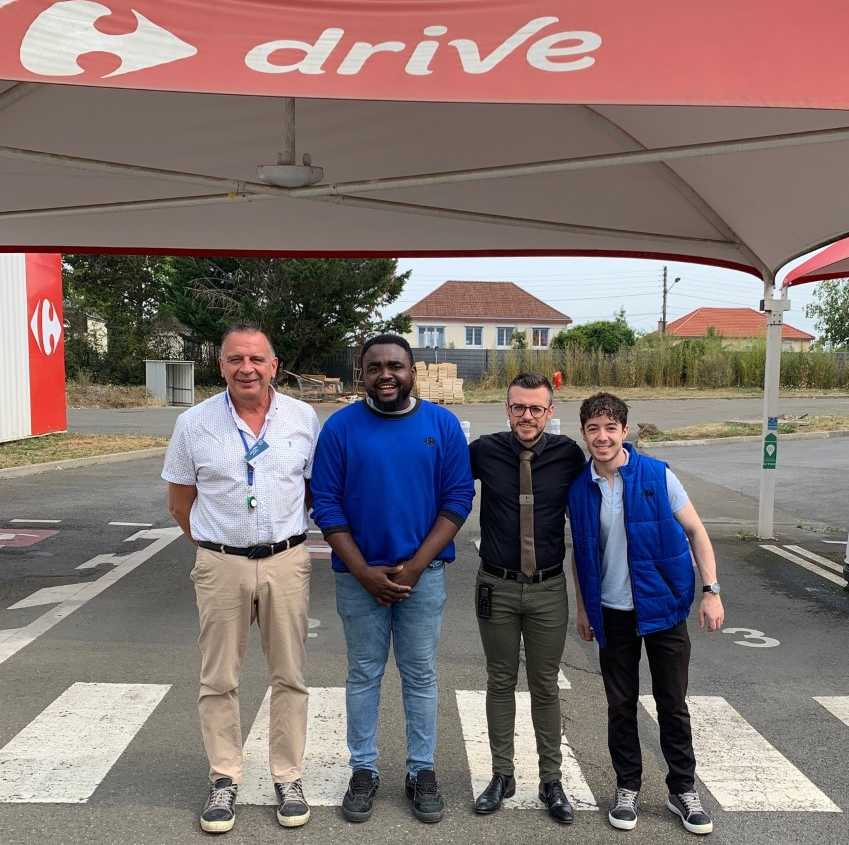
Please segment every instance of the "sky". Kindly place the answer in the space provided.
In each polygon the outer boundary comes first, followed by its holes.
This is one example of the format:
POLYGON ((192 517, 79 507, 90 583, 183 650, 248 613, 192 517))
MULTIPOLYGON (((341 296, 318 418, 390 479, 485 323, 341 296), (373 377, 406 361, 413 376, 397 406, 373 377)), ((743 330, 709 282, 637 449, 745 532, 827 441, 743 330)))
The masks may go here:
MULTIPOLYGON (((753 276, 735 271, 700 265, 639 259, 583 258, 435 258, 399 259, 399 272, 411 270, 411 276, 399 300, 384 311, 386 316, 391 316, 417 302, 447 280, 511 281, 572 318, 574 325, 597 320, 611 319, 624 306, 628 323, 635 329, 645 332, 655 330, 661 313, 663 266, 667 266, 669 292, 666 318, 669 322, 701 306, 716 307, 748 306, 757 309, 763 293, 762 283, 753 276)), ((805 305, 812 301, 813 285, 803 285, 790 289, 791 310, 785 314, 785 322, 816 335, 814 323, 805 316, 805 305)))

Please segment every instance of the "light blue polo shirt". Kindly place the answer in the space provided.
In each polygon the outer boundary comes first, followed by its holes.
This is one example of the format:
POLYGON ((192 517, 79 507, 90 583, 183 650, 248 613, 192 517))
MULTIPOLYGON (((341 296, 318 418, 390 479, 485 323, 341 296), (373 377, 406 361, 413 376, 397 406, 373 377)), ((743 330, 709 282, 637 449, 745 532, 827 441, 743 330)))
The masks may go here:
MULTIPOLYGON (((594 465, 591 461, 591 478, 598 486, 602 499, 600 514, 600 540, 602 552, 602 573, 601 604, 605 607, 621 610, 633 610, 634 606, 627 557, 627 544, 624 518, 623 495, 623 482, 618 470, 614 476, 612 490, 607 480, 596 472, 594 465)), ((689 499, 680 481, 667 466, 666 471, 667 491, 672 512, 676 513, 688 504, 689 499)), ((629 456, 625 449, 627 465, 629 456)))

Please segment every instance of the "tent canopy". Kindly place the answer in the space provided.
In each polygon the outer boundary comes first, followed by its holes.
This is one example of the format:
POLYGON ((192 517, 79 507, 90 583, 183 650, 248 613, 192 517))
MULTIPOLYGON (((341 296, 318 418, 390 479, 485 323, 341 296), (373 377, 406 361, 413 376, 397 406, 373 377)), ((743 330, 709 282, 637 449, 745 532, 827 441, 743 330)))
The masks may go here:
POLYGON ((192 0, 0 0, 0 183, 0 250, 94 249, 346 255, 597 254, 697 260, 769 275, 795 255, 849 232, 849 195, 841 180, 849 160, 849 75, 840 36, 849 28, 849 8, 836 0, 807 5, 801 34, 797 9, 761 0, 721 0, 698 7, 665 0, 638 4, 460 0, 451 4, 396 2, 288 2, 219 0, 208 8, 192 0), (325 172, 319 184, 291 189, 263 183, 256 166, 300 162, 304 152, 325 172))
POLYGON ((788 273, 783 282, 784 287, 831 279, 849 278, 849 238, 845 238, 819 251, 806 261, 796 267, 788 273))

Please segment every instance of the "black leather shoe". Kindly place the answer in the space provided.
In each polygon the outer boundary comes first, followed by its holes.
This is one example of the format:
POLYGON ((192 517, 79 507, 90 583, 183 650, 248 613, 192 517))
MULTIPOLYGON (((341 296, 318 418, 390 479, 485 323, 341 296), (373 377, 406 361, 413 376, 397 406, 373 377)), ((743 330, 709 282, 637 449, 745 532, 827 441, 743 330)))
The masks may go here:
POLYGON ((511 775, 504 775, 495 773, 486 788, 477 798, 474 805, 475 812, 479 814, 490 814, 501 808, 504 799, 512 797, 515 793, 515 778, 511 775))
POLYGON ((565 824, 571 824, 574 820, 573 808, 565 794, 560 779, 546 783, 540 783, 539 796, 540 800, 546 804, 550 816, 560 823, 565 824))

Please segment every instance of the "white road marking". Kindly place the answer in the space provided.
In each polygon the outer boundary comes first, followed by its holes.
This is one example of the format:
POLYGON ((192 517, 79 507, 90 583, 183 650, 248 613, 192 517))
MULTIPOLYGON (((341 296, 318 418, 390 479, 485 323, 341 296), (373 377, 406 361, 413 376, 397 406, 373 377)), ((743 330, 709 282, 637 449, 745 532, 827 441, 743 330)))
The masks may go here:
POLYGON ((734 635, 739 634, 743 634, 743 640, 734 640, 734 643, 743 646, 758 648, 768 648, 780 646, 780 640, 767 636, 762 632, 754 629, 742 628, 724 628, 721 633, 734 635))
POLYGON ((81 564, 76 567, 77 570, 83 570, 95 568, 105 563, 109 563, 116 565, 125 560, 129 555, 119 555, 111 553, 100 554, 81 564))
POLYGON ((561 668, 558 672, 558 688, 562 690, 571 690, 572 686, 570 682, 566 677, 561 668))
POLYGON ((127 522, 113 521, 108 523, 110 526, 133 527, 151 527, 154 525, 151 523, 127 522))
MULTIPOLYGON (((536 809, 544 807, 538 798, 538 761, 530 709, 530 696, 528 692, 516 692, 515 744, 515 765, 516 795, 503 803, 506 809, 536 809)), ((492 773, 485 707, 485 691, 468 691, 456 690, 456 697, 470 773, 472 792, 475 797, 489 784, 492 773)), ((596 801, 582 773, 565 733, 560 741, 563 758, 563 787, 577 810, 597 810, 596 801)))
POLYGON ((802 547, 795 545, 786 545, 784 548, 811 560, 837 573, 842 574, 843 570, 842 566, 829 559, 807 550, 802 547))
POLYGON ((774 545, 761 545, 760 547, 796 564, 805 569, 823 578, 841 586, 846 583, 845 579, 837 576, 806 560, 786 550, 774 545))
MULTIPOLYGON (((687 699, 691 716, 694 752, 698 762, 697 775, 713 795, 722 808, 727 811, 829 812, 840 813, 840 808, 746 721, 724 698, 716 696, 694 696, 687 699)), ((642 695, 639 699, 650 716, 657 721, 655 704, 652 695, 642 695)))
POLYGON ((814 699, 816 701, 833 715, 849 727, 849 696, 829 696, 819 697, 815 696, 814 699))
POLYGON ((170 685, 134 684, 75 683, 30 723, 0 751, 0 802, 19 803, 86 803, 90 797, 170 688, 170 685))
POLYGON ((822 540, 823 543, 830 544, 843 545, 847 545, 847 540, 822 540))
POLYGON ((10 606, 8 610, 22 609, 26 608, 60 603, 69 599, 81 590, 86 584, 74 583, 76 584, 58 585, 40 589, 25 598, 10 606))
POLYGON ((63 521, 60 519, 28 519, 16 518, 8 521, 11 523, 44 524, 58 524, 63 521))
MULTIPOLYGON (((345 736, 346 713, 344 688, 310 688, 309 719, 304 765, 304 791, 309 803, 314 806, 339 806, 347 787, 350 774, 345 736)), ((268 755, 269 736, 270 688, 266 693, 243 750, 244 767, 242 782, 239 789, 239 804, 272 805, 276 803, 268 755)))
POLYGON ((481 539, 479 538, 475 540, 474 539, 474 544, 477 551, 479 552, 480 550, 481 539))
POLYGON ((0 664, 11 657, 68 616, 162 550, 183 534, 178 526, 144 531, 147 539, 154 540, 149 545, 127 556, 113 569, 105 573, 95 580, 87 583, 73 596, 45 613, 26 626, 12 631, 0 640, 0 664))

